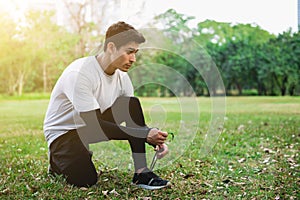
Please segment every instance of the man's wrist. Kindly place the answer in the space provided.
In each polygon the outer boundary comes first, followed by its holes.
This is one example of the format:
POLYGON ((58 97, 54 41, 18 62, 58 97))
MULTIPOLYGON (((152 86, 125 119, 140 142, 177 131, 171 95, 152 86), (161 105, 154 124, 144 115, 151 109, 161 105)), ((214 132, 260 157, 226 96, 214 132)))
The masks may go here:
POLYGON ((156 145, 149 142, 148 140, 148 136, 151 130, 154 129, 158 129, 156 128, 151 128, 147 127, 148 129, 148 133, 145 139, 145 142, 151 146, 154 146, 152 147, 156 148, 156 145))

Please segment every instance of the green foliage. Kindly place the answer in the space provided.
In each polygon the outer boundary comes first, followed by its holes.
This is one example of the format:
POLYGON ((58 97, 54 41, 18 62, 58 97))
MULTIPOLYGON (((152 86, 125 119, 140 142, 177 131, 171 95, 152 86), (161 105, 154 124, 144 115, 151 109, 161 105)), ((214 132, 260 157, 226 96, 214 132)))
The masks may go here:
MULTIPOLYGON (((101 159, 94 159, 99 175, 98 184, 90 188, 78 188, 67 185, 62 177, 51 177, 47 175, 48 160, 47 155, 47 146, 42 129, 43 118, 49 100, 0 100, 0 175, 0 199, 142 199, 147 196, 156 199, 275 199, 299 199, 299 193, 299 141, 300 99, 296 97, 227 97, 227 110, 224 129, 211 154, 203 157, 200 153, 200 149, 203 142, 203 138, 209 125, 211 115, 210 110, 210 98, 197 98, 201 109, 201 118, 200 129, 195 138, 184 154, 170 165, 155 171, 163 177, 170 180, 173 184, 171 188, 154 191, 139 189, 131 185, 132 171, 122 171, 115 162, 106 163, 101 159)), ((141 103, 146 111, 151 110, 153 105, 164 105, 168 114, 165 129, 170 131, 179 121, 180 112, 174 112, 178 103, 175 98, 141 98, 141 103)), ((115 144, 113 154, 119 149, 129 150, 129 144, 115 144)), ((147 113, 146 122, 151 122, 147 113)), ((164 162, 164 160, 159 160, 157 164, 164 162)), ((160 116, 165 113, 156 113, 160 116)))
MULTIPOLYGON (((144 33, 148 42, 156 49, 144 50, 139 57, 135 66, 148 66, 141 70, 135 70, 130 74, 140 83, 148 83, 137 88, 136 93, 141 96, 172 96, 180 94, 185 96, 198 95, 214 95, 220 92, 220 86, 214 85, 219 75, 211 72, 215 65, 223 78, 227 95, 248 95, 246 91, 253 90, 257 91, 258 95, 300 95, 300 45, 299 32, 294 33, 287 31, 276 36, 271 34, 254 24, 232 24, 207 20, 198 23, 197 27, 192 29, 188 25, 194 17, 179 13, 172 9, 155 17, 154 25, 163 28, 156 30, 150 30, 144 33), (193 90, 182 87, 182 82, 172 79, 171 75, 162 73, 159 66, 165 66, 179 74, 189 83, 193 90), (166 87, 171 79, 175 90, 166 87)), ((25 16, 22 23, 18 23, 9 18, 4 13, 0 15, 1 26, 0 31, 1 36, 0 41, 0 94, 20 95, 24 93, 39 92, 50 92, 58 78, 66 66, 76 58, 90 54, 92 49, 100 45, 104 36, 100 34, 101 28, 93 22, 87 22, 83 16, 85 10, 82 6, 76 18, 72 18, 72 23, 78 24, 77 31, 71 32, 67 31, 66 27, 60 27, 53 22, 54 13, 30 11, 25 16)), ((78 6, 75 2, 68 6, 78 6)))
POLYGON ((175 44, 179 44, 182 45, 183 40, 184 42, 184 37, 188 37, 191 35, 191 31, 192 31, 187 24, 190 20, 194 19, 195 17, 182 14, 178 13, 173 9, 170 9, 166 11, 166 12, 155 17, 155 19, 158 23, 162 23, 163 26, 166 34, 175 44))
POLYGON ((263 58, 265 61, 260 73, 262 77, 269 80, 273 85, 267 85, 271 83, 265 81, 265 85, 271 87, 272 94, 286 95, 288 92, 290 95, 294 95, 296 91, 296 86, 299 85, 299 72, 300 74, 299 59, 299 33, 292 34, 291 31, 289 31, 278 35, 278 37, 270 40, 267 44, 263 46, 262 51, 266 52, 263 58), (275 84, 276 88, 273 88, 275 84))
MULTIPOLYGON (((211 87, 209 93, 207 86, 215 82, 217 77, 213 73, 209 73, 215 62, 221 74, 226 88, 227 95, 248 95, 243 91, 250 90, 256 90, 259 95, 299 95, 300 90, 299 85, 299 45, 299 32, 292 34, 291 31, 282 33, 277 36, 271 34, 254 24, 236 24, 224 23, 208 20, 199 23, 196 29, 191 30, 186 24, 194 18, 176 12, 171 9, 157 17, 158 23, 162 23, 163 31, 166 40, 172 41, 168 45, 168 49, 172 49, 173 52, 164 51, 158 52, 155 56, 151 55, 151 62, 162 64, 171 67, 184 76, 189 82, 193 88, 196 95, 217 94, 218 87, 211 87), (193 42, 198 42, 198 47, 192 44, 193 42), (201 74, 197 69, 198 65, 201 69, 201 74), (207 73, 210 78, 204 78, 207 73), (236 89, 239 93, 233 93, 236 89), (207 54, 202 52, 206 50, 207 54)), ((192 94, 188 92, 182 93, 185 95, 192 94)))
MULTIPOLYGON (((6 93, 11 95, 15 94, 22 95, 23 92, 30 92, 34 91, 45 92, 50 91, 63 69, 70 61, 74 56, 74 52, 73 47, 77 41, 77 38, 69 33, 61 27, 57 26, 52 19, 54 13, 48 12, 28 12, 25 18, 25 25, 18 25, 8 21, 7 24, 9 24, 8 29, 4 26, 1 27, 1 31, 5 32, 10 31, 5 36, 1 38, 3 46, 1 53, 0 67, 2 79, 0 80, 1 84, 1 92, 6 93)), ((1 20, 5 21, 8 20, 5 16, 0 16, 1 20)))

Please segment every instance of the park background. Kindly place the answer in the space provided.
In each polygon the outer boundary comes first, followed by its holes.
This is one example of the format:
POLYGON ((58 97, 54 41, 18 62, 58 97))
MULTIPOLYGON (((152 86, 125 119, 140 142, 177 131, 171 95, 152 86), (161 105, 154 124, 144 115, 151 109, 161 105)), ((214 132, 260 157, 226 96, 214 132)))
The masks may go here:
MULTIPOLYGON (((164 42, 167 49, 173 49, 177 55, 164 51, 159 51, 141 55, 136 66, 142 63, 158 63, 173 67, 177 71, 181 73, 192 86, 197 96, 204 95, 209 95, 206 89, 206 84, 200 74, 195 72, 194 68, 180 56, 192 51, 186 41, 193 41, 197 43, 210 55, 220 72, 223 79, 227 95, 300 95, 299 83, 300 79, 299 66, 300 42, 296 17, 297 2, 293 0, 294 6, 289 2, 290 7, 281 11, 278 6, 273 9, 279 12, 276 19, 267 13, 272 11, 272 5, 276 6, 276 1, 263 9, 265 13, 264 17, 278 22, 277 26, 281 27, 281 32, 273 33, 263 29, 254 21, 250 23, 246 23, 216 21, 208 18, 202 21, 196 21, 196 18, 188 13, 180 13, 173 9, 168 9, 149 20, 145 16, 147 6, 140 1, 66 1, 47 1, 43 4, 39 1, 34 1, 31 7, 23 1, 16 6, 19 10, 1 13, 0 19, 2 25, 1 29, 0 94, 19 95, 36 92, 43 93, 50 93, 56 81, 64 69, 73 59, 85 56, 92 55, 96 48, 101 48, 106 28, 110 24, 122 19, 130 21, 139 28, 156 28, 166 37, 160 41, 164 42), (282 27, 282 22, 292 25, 282 27), (277 20, 285 17, 286 21, 277 20)), ((160 86, 151 84, 137 89, 137 95, 146 96, 171 96, 171 92, 160 86)), ((185 3, 191 7, 206 7, 195 1, 185 3)), ((201 57, 196 53, 188 57, 201 63, 201 57)), ((258 6, 253 1, 254 6, 249 8, 254 16, 258 6)), ((227 11, 231 7, 238 6, 233 4, 228 4, 223 10, 227 11)), ((221 12, 217 5, 211 12, 221 12)), ((244 17, 243 13, 238 13, 236 19, 244 17)), ((246 5, 233 10, 247 9, 246 5)), ((142 74, 142 79, 147 79, 146 75, 142 74)), ((161 80, 163 84, 169 80, 161 80)), ((157 36, 159 32, 151 34, 157 36)), ((152 71, 150 66, 148 71, 152 71)))
MULTIPOLYGON (((42 199, 60 198, 65 199, 142 199, 147 197, 157 199, 294 199, 299 198, 299 172, 300 72, 300 37, 297 20, 297 1, 268 1, 258 4, 248 2, 243 5, 237 1, 229 1, 225 3, 215 1, 214 10, 210 7, 206 13, 219 13, 224 10, 238 18, 246 18, 247 7, 253 13, 265 12, 264 18, 272 18, 279 28, 277 30, 265 29, 255 20, 243 23, 228 18, 216 20, 208 17, 200 18, 191 14, 199 5, 204 13, 206 1, 183 1, 192 9, 180 13, 180 7, 174 8, 171 3, 152 1, 87 0, 83 1, 31 1, 1 1, 0 18, 1 23, 0 32, 0 125, 1 175, 0 198, 7 199, 35 198, 42 199), (151 113, 159 118, 162 114, 166 116, 165 128, 170 130, 179 123, 183 111, 177 108, 178 97, 187 97, 196 99, 201 109, 201 121, 195 137, 182 157, 166 168, 157 169, 175 184, 172 188, 161 191, 148 191, 138 190, 130 186, 131 174, 117 169, 113 162, 109 165, 98 159, 95 163, 101 174, 98 187, 86 188, 73 188, 62 181, 47 177, 47 146, 43 135, 42 124, 52 88, 65 67, 75 59, 84 56, 94 55, 102 46, 105 31, 108 25, 119 20, 127 21, 141 30, 151 28, 151 33, 147 39, 155 44, 157 36, 167 50, 156 49, 141 52, 130 76, 140 78, 146 83, 134 91, 140 98, 146 113, 146 120, 153 123, 151 113), (209 128, 212 113, 210 96, 225 97, 226 94, 226 115, 220 137, 211 154, 204 157, 199 156, 205 133, 209 128), (193 92, 188 91, 179 84, 175 92, 166 87, 170 80, 160 72, 158 68, 150 68, 153 63, 165 65, 172 68, 183 76, 193 88, 193 92), (223 80, 225 89, 214 87, 208 88, 206 84, 213 85, 215 76, 207 83, 185 56, 199 65, 203 66, 203 70, 216 66, 223 80), (199 45, 197 51, 205 52, 204 58, 191 51, 191 43, 199 45), (149 1, 152 8, 162 12, 148 13, 149 1), (146 76, 150 74, 159 74, 159 84, 155 84, 155 76, 146 76), (292 25, 283 26, 282 18, 287 19, 292 25), (150 65, 140 73, 136 68, 150 65), (270 16, 275 9, 278 17, 270 16), (232 10, 243 10, 237 14, 232 10), (238 5, 243 7, 233 8, 238 5)), ((126 148, 123 143, 119 143, 120 149, 126 148)), ((192 121, 185 126, 194 126, 192 121)))

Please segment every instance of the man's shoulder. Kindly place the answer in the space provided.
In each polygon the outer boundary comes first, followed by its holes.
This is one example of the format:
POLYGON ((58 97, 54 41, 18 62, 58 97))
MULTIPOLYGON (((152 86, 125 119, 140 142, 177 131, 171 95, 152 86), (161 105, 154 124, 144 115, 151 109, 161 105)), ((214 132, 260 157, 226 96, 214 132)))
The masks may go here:
POLYGON ((92 61, 91 57, 81 57, 83 58, 78 58, 71 63, 68 67, 68 68, 73 69, 80 69, 85 66, 88 66, 92 61))
POLYGON ((94 73, 94 69, 93 64, 94 66, 94 59, 93 61, 92 57, 83 57, 75 60, 66 67, 64 71, 65 74, 74 73, 74 72, 83 74, 90 73, 94 73))

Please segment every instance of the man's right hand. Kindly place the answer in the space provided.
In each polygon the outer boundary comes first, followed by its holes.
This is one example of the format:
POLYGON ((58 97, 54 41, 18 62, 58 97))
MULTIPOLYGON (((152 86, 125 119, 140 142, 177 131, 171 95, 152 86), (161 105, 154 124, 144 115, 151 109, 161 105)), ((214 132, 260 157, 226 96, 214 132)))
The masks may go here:
POLYGON ((155 128, 152 128, 149 132, 147 138, 147 143, 155 145, 160 145, 164 144, 165 140, 167 139, 168 133, 166 132, 164 132, 155 128))

